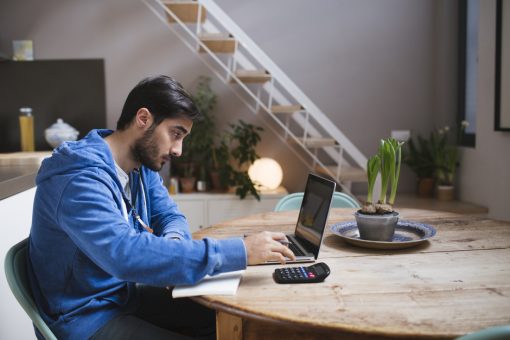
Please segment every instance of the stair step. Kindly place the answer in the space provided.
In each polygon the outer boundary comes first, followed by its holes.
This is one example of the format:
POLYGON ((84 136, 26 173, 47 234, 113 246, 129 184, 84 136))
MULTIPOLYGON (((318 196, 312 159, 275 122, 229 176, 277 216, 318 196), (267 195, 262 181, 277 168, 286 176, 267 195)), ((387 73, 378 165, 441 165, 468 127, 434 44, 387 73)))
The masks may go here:
POLYGON ((291 114, 303 110, 302 106, 298 105, 272 105, 271 108, 272 113, 277 114, 291 114))
MULTIPOLYGON (((165 6, 177 16, 182 22, 187 23, 196 23, 197 21, 199 9, 199 3, 195 1, 167 1, 169 2, 164 2, 165 6)), ((201 17, 201 23, 205 22, 206 18, 206 10, 202 6, 201 17)), ((171 24, 176 22, 173 17, 167 14, 168 20, 171 24)))
MULTIPOLYGON (((348 165, 342 166, 339 181, 358 182, 367 182, 367 177, 366 172, 363 168, 355 167, 348 165)), ((332 174, 336 175, 337 171, 337 166, 325 166, 332 174)), ((315 169, 318 173, 328 174, 324 167, 317 166, 315 169)))
POLYGON ((309 137, 305 139, 303 138, 299 138, 300 141, 308 147, 318 148, 319 147, 334 146, 338 145, 337 141, 336 140, 332 138, 316 137, 309 137))
MULTIPOLYGON (((199 37, 202 42, 214 53, 234 53, 236 49, 237 45, 237 41, 231 36, 227 33, 210 33, 208 34, 201 34, 199 37)), ((199 50, 200 53, 205 53, 206 51, 204 48, 200 47, 199 50)))
MULTIPOLYGON (((271 75, 264 70, 238 70, 234 73, 240 81, 244 83, 264 83, 271 80, 271 75)), ((235 80, 231 78, 231 82, 235 82, 235 80)))

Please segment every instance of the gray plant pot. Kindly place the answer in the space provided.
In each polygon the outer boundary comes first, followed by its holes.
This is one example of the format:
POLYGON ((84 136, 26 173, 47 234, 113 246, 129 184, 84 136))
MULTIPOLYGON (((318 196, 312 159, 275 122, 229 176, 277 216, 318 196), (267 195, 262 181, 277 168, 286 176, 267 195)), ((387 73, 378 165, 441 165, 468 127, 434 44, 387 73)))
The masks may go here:
POLYGON ((381 215, 373 214, 364 214, 359 211, 355 213, 355 217, 360 236, 361 239, 375 241, 384 241, 391 242, 393 238, 394 233, 399 217, 399 213, 395 212, 381 215))

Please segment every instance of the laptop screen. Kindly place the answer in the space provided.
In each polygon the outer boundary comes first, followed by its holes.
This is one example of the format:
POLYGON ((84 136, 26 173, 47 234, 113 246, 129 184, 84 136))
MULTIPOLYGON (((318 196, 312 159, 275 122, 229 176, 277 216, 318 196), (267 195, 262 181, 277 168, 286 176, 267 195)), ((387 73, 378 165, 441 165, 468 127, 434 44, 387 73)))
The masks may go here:
POLYGON ((306 240, 311 244, 315 254, 317 256, 324 231, 334 191, 335 191, 336 183, 310 173, 308 179, 295 231, 295 235, 306 240))

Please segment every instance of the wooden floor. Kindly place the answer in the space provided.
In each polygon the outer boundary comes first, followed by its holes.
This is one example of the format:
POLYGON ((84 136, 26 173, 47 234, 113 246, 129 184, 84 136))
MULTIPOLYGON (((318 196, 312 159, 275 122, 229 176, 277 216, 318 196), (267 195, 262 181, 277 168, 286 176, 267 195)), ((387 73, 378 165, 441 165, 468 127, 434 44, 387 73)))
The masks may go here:
POLYGON ((468 202, 455 201, 443 202, 445 201, 440 201, 434 198, 420 198, 411 194, 398 194, 395 204, 395 209, 402 208, 410 208, 432 210, 451 212, 461 214, 486 215, 488 214, 488 208, 468 202))

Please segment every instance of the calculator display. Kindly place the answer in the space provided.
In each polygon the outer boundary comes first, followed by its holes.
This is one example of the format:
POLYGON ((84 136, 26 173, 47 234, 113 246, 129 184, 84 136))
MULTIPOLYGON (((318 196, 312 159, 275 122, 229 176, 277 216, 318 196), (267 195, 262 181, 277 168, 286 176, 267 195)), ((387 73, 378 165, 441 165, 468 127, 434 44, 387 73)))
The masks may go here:
POLYGON ((315 266, 315 271, 316 271, 318 275, 322 275, 326 273, 325 272, 322 268, 317 266, 316 268, 315 266))

